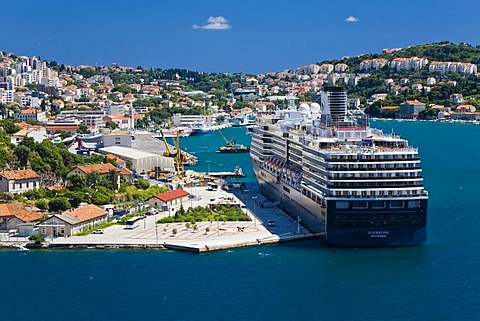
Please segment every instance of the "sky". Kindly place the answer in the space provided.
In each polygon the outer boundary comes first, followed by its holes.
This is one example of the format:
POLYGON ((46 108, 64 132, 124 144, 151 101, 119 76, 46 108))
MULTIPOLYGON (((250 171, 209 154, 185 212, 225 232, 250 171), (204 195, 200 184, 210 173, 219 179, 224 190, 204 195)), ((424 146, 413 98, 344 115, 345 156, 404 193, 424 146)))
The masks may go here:
POLYGON ((253 74, 281 71, 287 69, 295 69, 302 65, 368 53, 380 53, 382 49, 404 47, 447 40, 455 43, 466 42, 480 46, 480 20, 477 16, 480 8, 480 0, 404 0, 400 1, 376 0, 267 0, 137 0, 133 1, 121 0, 21 0, 0 0, 1 15, 0 22, 0 50, 13 53, 17 55, 38 56, 42 59, 72 65, 109 65, 113 63, 124 66, 151 68, 180 68, 208 72, 221 72, 253 74))

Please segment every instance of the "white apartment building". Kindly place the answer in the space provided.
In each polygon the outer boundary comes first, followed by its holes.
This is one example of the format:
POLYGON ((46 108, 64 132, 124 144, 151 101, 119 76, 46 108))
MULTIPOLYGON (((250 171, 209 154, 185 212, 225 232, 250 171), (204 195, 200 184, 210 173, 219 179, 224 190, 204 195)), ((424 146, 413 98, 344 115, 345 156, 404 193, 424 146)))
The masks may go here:
POLYGON ((446 73, 461 73, 470 74, 477 73, 477 65, 471 63, 453 62, 446 62, 432 61, 429 66, 429 71, 431 72, 446 73))
POLYGON ((40 123, 46 123, 47 120, 46 113, 38 110, 34 108, 28 108, 24 109, 21 109, 19 113, 15 113, 15 118, 19 120, 20 121, 25 121, 32 120, 37 121, 40 123))
POLYGON ((377 70, 382 68, 389 63, 387 59, 379 58, 375 58, 373 59, 369 59, 363 60, 360 64, 360 70, 364 71, 373 70, 377 70))
POLYGON ((324 64, 320 65, 320 73, 329 73, 333 71, 334 69, 334 65, 332 64, 324 64))
POLYGON ((408 58, 394 58, 390 64, 390 67, 398 72, 400 72, 404 70, 413 70, 417 71, 421 69, 427 65, 428 64, 428 60, 424 58, 414 57, 410 57, 408 58))
POLYGON ((2 88, 0 88, 0 102, 4 104, 9 104, 14 102, 14 90, 6 90, 2 88))
POLYGON ((211 125, 212 123, 212 116, 210 115, 190 115, 174 114, 171 118, 172 124, 175 126, 190 126, 197 123, 203 123, 207 125, 211 125))

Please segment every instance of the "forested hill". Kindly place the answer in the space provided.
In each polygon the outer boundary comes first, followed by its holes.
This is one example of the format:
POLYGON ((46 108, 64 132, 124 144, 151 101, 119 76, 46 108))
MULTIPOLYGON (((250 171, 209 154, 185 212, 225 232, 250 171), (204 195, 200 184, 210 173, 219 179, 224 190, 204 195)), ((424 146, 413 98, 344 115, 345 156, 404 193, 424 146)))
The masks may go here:
POLYGON ((469 44, 464 43, 460 44, 456 44, 448 42, 439 42, 441 43, 424 44, 406 48, 388 55, 384 55, 388 58, 388 56, 399 57, 410 57, 415 56, 425 58, 431 61, 456 61, 473 63, 478 64, 480 63, 480 46, 475 47, 469 44))
POLYGON ((430 61, 452 61, 467 62, 476 64, 480 64, 480 46, 473 46, 467 43, 463 43, 457 44, 446 41, 428 44, 422 44, 409 47, 390 53, 372 54, 365 54, 352 57, 345 57, 341 59, 318 62, 319 64, 326 63, 337 63, 342 62, 347 64, 352 72, 358 70, 360 62, 366 59, 379 58, 384 58, 390 61, 398 57, 406 58, 415 56, 428 59, 430 61))

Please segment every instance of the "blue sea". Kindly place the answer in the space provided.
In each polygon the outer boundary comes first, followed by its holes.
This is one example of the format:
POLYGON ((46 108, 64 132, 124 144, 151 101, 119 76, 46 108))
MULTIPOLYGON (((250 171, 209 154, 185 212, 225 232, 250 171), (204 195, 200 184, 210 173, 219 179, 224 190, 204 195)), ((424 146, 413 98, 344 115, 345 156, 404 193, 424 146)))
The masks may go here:
MULTIPOLYGON (((200 254, 167 251, 141 250, 46 250, 21 253, 8 249, 0 250, 1 273, 0 318, 4 320, 301 320, 480 320, 480 216, 477 202, 480 194, 480 169, 476 166, 480 161, 480 125, 424 122, 398 122, 376 121, 373 126, 398 133, 409 140, 411 145, 419 147, 424 169, 425 184, 430 194, 427 243, 417 247, 383 248, 338 248, 327 246, 316 240, 302 241, 200 254)), ((219 133, 214 132, 209 135, 182 139, 181 145, 201 158, 196 170, 233 170, 238 164, 247 172, 247 181, 254 181, 247 154, 231 155, 215 154, 214 150, 224 143, 219 133)), ((240 143, 249 143, 244 128, 230 128, 223 131, 228 138, 235 135, 240 143)))

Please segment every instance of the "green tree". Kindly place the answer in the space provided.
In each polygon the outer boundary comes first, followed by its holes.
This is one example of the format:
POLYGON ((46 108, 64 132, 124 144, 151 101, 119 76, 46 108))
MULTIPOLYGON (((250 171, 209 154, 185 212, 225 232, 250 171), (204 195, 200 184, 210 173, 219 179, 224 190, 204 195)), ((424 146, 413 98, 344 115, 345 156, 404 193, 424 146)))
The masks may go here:
POLYGON ((114 122, 110 120, 106 122, 105 127, 110 129, 113 130, 117 128, 117 124, 114 122))
POLYGON ((80 125, 77 131, 78 134, 87 134, 89 131, 87 126, 83 124, 81 125, 80 125))
POLYGON ((40 199, 35 202, 35 206, 39 208, 42 211, 46 211, 48 208, 49 201, 46 199, 40 199))
POLYGON ((51 199, 48 205, 49 207, 49 211, 54 212, 67 210, 71 208, 71 205, 67 198, 68 197, 59 197, 51 199))
POLYGON ((28 238, 28 240, 34 242, 36 244, 40 244, 44 242, 45 242, 45 237, 41 235, 30 235, 28 238))
POLYGON ((9 162, 11 155, 6 149, 0 149, 0 168, 3 169, 4 169, 9 162))
POLYGON ((135 186, 139 189, 145 190, 149 188, 150 187, 150 183, 146 180, 144 179, 138 178, 136 182, 135 181, 135 186))
POLYGON ((25 146, 29 148, 30 150, 34 150, 36 145, 34 138, 30 137, 24 137, 24 139, 17 145, 20 146, 25 146))
POLYGON ((86 179, 86 183, 87 187, 92 188, 96 187, 100 179, 100 175, 98 171, 94 171, 89 173, 88 173, 85 175, 86 179))
POLYGON ((74 190, 80 190, 86 187, 87 187, 87 183, 86 178, 84 175, 78 174, 71 174, 73 175, 69 175, 67 179, 68 181, 68 187, 74 190))
POLYGON ((29 147, 20 145, 16 147, 14 153, 15 156, 19 162, 20 166, 25 167, 27 166, 30 153, 31 153, 31 149, 29 147))

